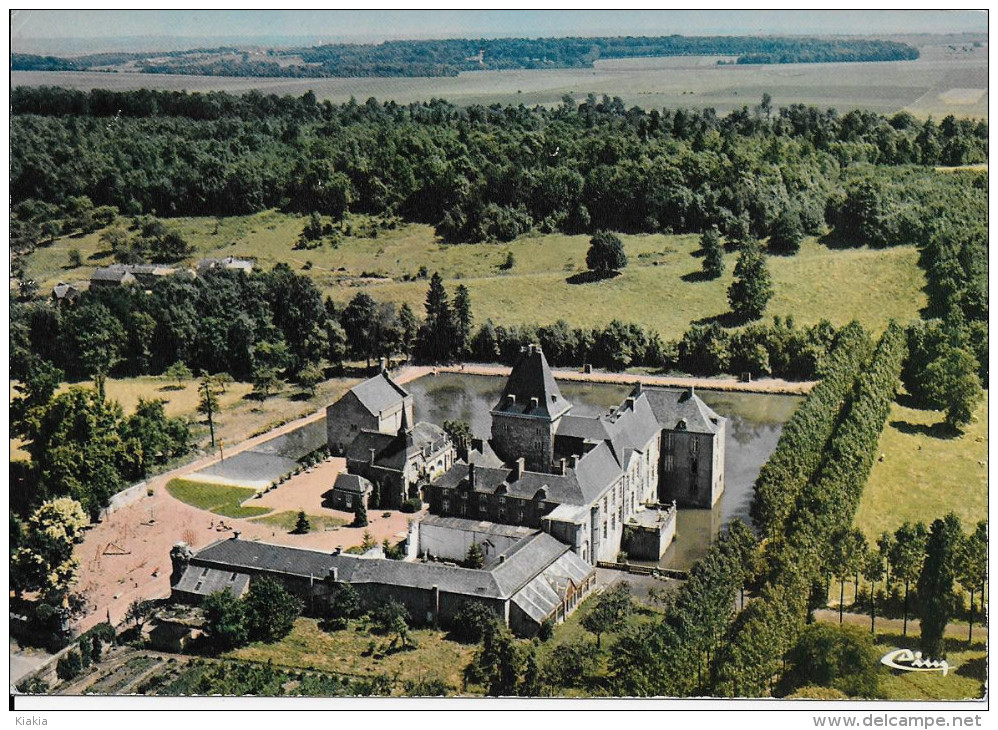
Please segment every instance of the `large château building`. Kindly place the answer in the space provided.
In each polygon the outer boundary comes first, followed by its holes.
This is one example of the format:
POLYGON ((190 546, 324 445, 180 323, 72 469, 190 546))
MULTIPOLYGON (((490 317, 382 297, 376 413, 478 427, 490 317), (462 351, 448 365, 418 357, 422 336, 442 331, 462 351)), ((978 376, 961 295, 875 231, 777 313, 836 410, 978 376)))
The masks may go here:
POLYGON ((424 488, 433 514, 540 528, 567 544, 586 562, 615 561, 623 548, 637 558, 630 539, 638 537, 640 557, 657 559, 675 533, 675 511, 666 504, 711 508, 723 492, 726 419, 717 415, 692 391, 635 387, 622 405, 599 417, 573 415, 572 404, 563 397, 540 347, 532 345, 522 351, 493 410, 490 447, 505 465, 498 467, 459 462, 443 476, 424 488))

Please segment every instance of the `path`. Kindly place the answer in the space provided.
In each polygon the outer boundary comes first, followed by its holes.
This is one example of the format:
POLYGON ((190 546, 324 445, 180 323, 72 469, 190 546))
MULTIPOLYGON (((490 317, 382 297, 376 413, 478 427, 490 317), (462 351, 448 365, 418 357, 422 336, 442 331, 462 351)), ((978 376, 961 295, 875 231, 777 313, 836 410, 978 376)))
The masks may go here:
MULTIPOLYGON (((899 635, 903 632, 903 619, 897 618, 883 618, 876 616, 876 632, 878 637, 886 633, 895 633, 899 635)), ((966 641, 968 633, 968 625, 961 623, 948 623, 944 634, 948 638, 966 641)), ((870 616, 866 614, 844 612, 843 617, 843 623, 862 626, 868 630, 870 626, 870 616)), ((816 620, 828 623, 839 623, 838 609, 819 609, 814 612, 816 620)), ((988 636, 988 628, 975 623, 973 632, 975 644, 979 642, 986 643, 988 636)), ((916 637, 920 635, 920 622, 918 618, 910 617, 908 621, 908 637, 916 637)))
MULTIPOLYGON (((767 378, 745 382, 732 377, 722 378, 707 378, 600 372, 585 373, 575 370, 553 369, 552 373, 557 379, 573 381, 616 384, 632 384, 638 381, 644 385, 688 388, 693 387, 708 390, 803 395, 807 394, 816 383, 811 381, 798 382, 772 378, 767 378)), ((472 363, 440 366, 429 371, 498 376, 508 376, 512 368, 504 366, 472 363)))

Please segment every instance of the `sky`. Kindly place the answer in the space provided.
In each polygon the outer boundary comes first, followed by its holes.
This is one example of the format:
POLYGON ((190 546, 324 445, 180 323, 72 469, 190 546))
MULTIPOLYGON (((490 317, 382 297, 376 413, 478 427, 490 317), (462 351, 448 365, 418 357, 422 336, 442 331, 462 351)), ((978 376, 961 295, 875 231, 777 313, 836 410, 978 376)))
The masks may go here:
POLYGON ((103 11, 11 10, 11 41, 15 52, 19 41, 38 39, 110 39, 139 36, 165 38, 267 38, 301 36, 369 42, 395 38, 491 37, 507 36, 534 37, 575 35, 754 34, 855 34, 987 32, 987 13, 979 11, 814 11, 808 10, 730 11, 630 11, 500 10, 479 11, 377 10, 330 11, 312 10, 107 10, 103 11))

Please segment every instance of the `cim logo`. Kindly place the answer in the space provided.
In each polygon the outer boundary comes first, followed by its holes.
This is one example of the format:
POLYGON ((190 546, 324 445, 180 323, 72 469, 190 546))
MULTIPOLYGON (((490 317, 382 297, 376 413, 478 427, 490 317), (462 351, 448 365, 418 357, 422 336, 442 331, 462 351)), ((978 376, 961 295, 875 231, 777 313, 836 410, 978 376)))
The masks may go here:
POLYGON ((947 675, 949 667, 945 660, 937 660, 923 659, 921 652, 913 652, 908 649, 898 649, 888 653, 881 658, 881 663, 891 668, 905 671, 924 672, 941 672, 943 676, 947 675))

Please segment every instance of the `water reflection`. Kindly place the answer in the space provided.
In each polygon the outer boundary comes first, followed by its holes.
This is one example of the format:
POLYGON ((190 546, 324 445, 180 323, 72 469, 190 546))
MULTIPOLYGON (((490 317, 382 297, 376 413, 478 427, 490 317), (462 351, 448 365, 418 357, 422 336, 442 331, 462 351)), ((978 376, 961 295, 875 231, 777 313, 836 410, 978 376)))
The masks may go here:
MULTIPOLYGON (((719 414, 728 418, 725 467, 725 492, 713 510, 680 510, 677 524, 677 539, 660 562, 663 567, 687 569, 700 557, 724 524, 735 518, 741 518, 748 522, 753 486, 762 465, 775 448, 783 426, 801 401, 801 397, 697 390, 698 395, 719 414)), ((415 397, 415 415, 417 420, 425 420, 440 424, 447 420, 462 420, 469 423, 475 436, 488 439, 491 426, 489 411, 499 398, 504 384, 504 378, 450 373, 444 373, 411 382, 405 386, 415 397)), ((558 382, 562 393, 573 405, 573 413, 581 415, 597 415, 620 403, 629 391, 630 386, 576 382, 558 382)))

